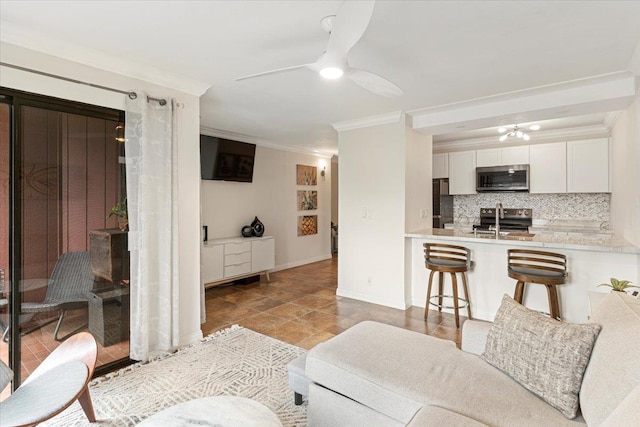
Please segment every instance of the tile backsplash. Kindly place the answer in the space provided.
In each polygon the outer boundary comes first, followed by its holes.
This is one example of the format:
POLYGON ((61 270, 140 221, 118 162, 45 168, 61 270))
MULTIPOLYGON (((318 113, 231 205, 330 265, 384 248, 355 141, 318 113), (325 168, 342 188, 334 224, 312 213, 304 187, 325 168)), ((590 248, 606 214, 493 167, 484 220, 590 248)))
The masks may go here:
POLYGON ((534 220, 564 221, 568 220, 583 221, 594 221, 608 223, 610 218, 610 193, 578 193, 554 194, 505 193, 482 193, 484 194, 464 195, 454 196, 454 224, 461 225, 467 225, 479 223, 480 208, 495 207, 497 202, 501 202, 505 208, 532 208, 534 220))

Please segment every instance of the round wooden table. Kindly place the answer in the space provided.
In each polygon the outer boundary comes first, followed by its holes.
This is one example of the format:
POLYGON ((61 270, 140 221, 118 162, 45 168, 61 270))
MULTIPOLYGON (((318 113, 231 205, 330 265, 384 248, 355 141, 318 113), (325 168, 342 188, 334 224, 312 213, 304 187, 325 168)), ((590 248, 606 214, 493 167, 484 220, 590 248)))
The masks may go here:
POLYGON ((265 406, 258 402, 247 398, 226 396, 215 396, 195 399, 172 406, 153 415, 142 422, 137 426, 195 426, 244 427, 283 427, 277 416, 265 406))

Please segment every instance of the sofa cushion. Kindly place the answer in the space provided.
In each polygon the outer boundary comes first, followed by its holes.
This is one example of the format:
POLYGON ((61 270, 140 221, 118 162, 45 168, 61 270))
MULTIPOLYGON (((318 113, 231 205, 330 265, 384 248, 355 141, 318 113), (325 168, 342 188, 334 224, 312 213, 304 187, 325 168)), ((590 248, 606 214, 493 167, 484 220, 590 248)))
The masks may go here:
POLYGON ((418 412, 407 426, 408 427, 446 426, 467 427, 487 427, 486 424, 481 423, 473 419, 452 411, 442 408, 434 406, 426 405, 418 412))
POLYGON ((594 309, 590 321, 601 324, 602 329, 594 347, 590 361, 585 373, 580 395, 580 403, 583 416, 589 425, 600 425, 616 408, 640 383, 640 300, 619 292, 612 292, 594 309))
POLYGON ((551 319, 521 305, 505 294, 487 338, 486 348, 482 355, 483 359, 506 373, 529 390, 542 398, 568 418, 575 418, 579 407, 579 394, 583 376, 595 341, 600 330, 600 325, 592 324, 570 324, 551 319))
MULTIPOLYGON (((483 424, 495 426, 539 426, 543 425, 564 426, 578 426, 584 423, 568 420, 552 407, 497 369, 483 361, 480 357, 457 349, 453 342, 379 323, 367 321, 360 323, 310 350, 307 356, 306 374, 314 382, 359 403, 405 424, 409 423, 424 405, 432 405, 457 413, 483 424)), ((310 410, 314 403, 310 398, 310 410)))

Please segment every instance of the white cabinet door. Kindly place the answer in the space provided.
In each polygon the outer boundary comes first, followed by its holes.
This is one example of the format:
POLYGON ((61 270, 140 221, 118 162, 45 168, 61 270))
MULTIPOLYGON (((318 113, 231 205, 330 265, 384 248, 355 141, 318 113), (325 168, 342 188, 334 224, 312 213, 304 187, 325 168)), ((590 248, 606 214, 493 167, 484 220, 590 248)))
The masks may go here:
POLYGON ((441 154, 433 154, 432 171, 432 179, 443 178, 449 178, 448 161, 448 153, 441 154))
POLYGON ((475 194, 476 182, 475 172, 476 166, 476 151, 465 151, 463 152, 455 152, 449 153, 449 176, 450 194, 454 195, 469 194, 475 194))
POLYGON ((275 238, 261 238, 263 239, 251 241, 252 251, 251 270, 254 272, 258 272, 273 269, 275 265, 275 238))
POLYGON ((566 193, 567 189, 567 184, 566 142, 558 142, 560 143, 538 144, 530 146, 530 193, 566 193))
POLYGON ((201 279, 204 284, 214 282, 222 279, 224 271, 224 245, 220 244, 221 245, 208 245, 202 247, 201 256, 201 279))
POLYGON ((476 151, 476 167, 491 167, 501 165, 501 148, 495 148, 493 149, 482 149, 476 151))
POLYGON ((501 149, 501 165, 513 165, 530 164, 530 158, 529 145, 519 146, 505 147, 501 149))
POLYGON ((601 138, 588 140, 567 142, 567 191, 573 193, 587 193, 610 192, 609 179, 609 142, 607 138, 601 138))
POLYGON ((530 159, 529 152, 529 146, 516 146, 499 148, 476 150, 476 167, 490 167, 502 165, 512 165, 529 164, 530 159))

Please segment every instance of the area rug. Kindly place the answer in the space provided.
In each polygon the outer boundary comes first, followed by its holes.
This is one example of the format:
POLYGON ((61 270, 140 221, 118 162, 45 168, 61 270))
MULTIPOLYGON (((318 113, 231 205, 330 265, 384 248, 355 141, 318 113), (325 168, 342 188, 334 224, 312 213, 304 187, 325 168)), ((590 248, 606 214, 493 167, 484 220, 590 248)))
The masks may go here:
POLYGON ((185 348, 160 360, 136 364, 94 380, 89 384, 98 424, 89 423, 77 402, 65 411, 42 425, 51 426, 79 426, 83 425, 120 426, 131 426, 160 411, 176 404, 200 397, 224 395, 251 398, 265 405, 277 415, 285 427, 302 427, 307 425, 306 403, 297 407, 293 402, 293 394, 288 387, 287 364, 299 355, 305 353, 302 349, 236 325, 215 333, 198 343, 185 348))

